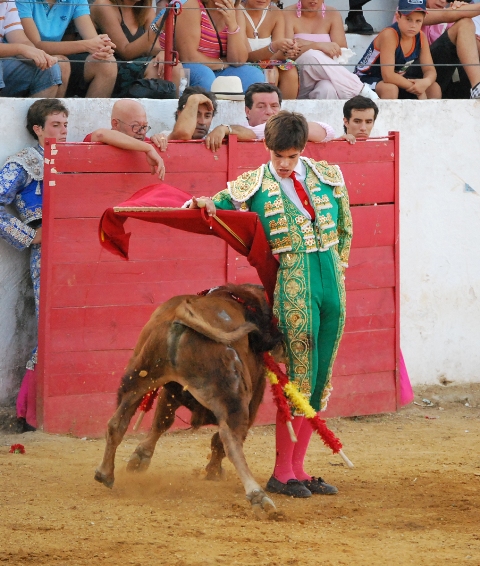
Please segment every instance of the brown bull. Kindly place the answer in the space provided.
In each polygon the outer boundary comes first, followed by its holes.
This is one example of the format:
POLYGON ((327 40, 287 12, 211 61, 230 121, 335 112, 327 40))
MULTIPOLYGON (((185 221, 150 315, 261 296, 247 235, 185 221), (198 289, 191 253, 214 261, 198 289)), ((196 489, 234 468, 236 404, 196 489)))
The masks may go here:
POLYGON ((158 439, 173 423, 176 409, 183 404, 192 410, 192 426, 197 427, 206 424, 218 424, 219 429, 212 439, 212 456, 207 468, 207 479, 215 479, 220 476, 222 459, 227 455, 233 464, 244 486, 247 498, 255 510, 262 509, 268 513, 275 512, 275 506, 256 481, 249 469, 243 451, 243 444, 249 428, 253 423, 266 386, 262 353, 282 346, 282 336, 272 325, 272 312, 265 299, 263 289, 255 285, 228 286, 217 288, 202 296, 191 295, 174 297, 156 309, 141 334, 118 391, 118 408, 108 424, 106 447, 103 460, 95 474, 95 479, 108 487, 113 487, 115 453, 142 398, 149 391, 162 386, 151 431, 146 440, 139 444, 128 464, 129 471, 140 471, 148 467, 158 439))

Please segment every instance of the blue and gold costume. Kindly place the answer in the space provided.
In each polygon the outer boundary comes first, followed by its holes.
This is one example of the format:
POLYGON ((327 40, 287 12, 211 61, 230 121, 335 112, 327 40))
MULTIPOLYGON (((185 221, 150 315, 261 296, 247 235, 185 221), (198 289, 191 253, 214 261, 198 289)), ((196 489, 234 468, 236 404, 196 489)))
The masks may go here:
MULTIPOLYGON (((40 283, 41 244, 32 244, 36 230, 41 224, 42 212, 43 174, 44 170, 43 157, 43 148, 39 145, 27 148, 14 155, 9 157, 0 172, 0 237, 19 250, 31 247, 30 270, 34 290, 36 314, 38 321, 40 283), (13 205, 18 214, 18 218, 7 211, 6 206, 13 205)), ((27 369, 33 369, 37 359, 37 350, 36 347, 27 365, 27 369)))
POLYGON ((277 277, 274 300, 274 312, 285 337, 288 362, 287 367, 290 380, 294 381, 302 393, 309 398, 314 410, 325 409, 332 389, 331 382, 332 369, 345 324, 345 298, 344 271, 348 264, 352 235, 352 224, 348 195, 340 169, 323 161, 317 162, 301 157, 306 169, 305 190, 316 213, 313 221, 302 213, 284 192, 267 165, 262 165, 259 169, 245 173, 236 180, 227 184, 228 188, 213 197, 213 201, 218 209, 236 209, 256 212, 260 218, 272 252, 279 255, 280 266, 277 277))

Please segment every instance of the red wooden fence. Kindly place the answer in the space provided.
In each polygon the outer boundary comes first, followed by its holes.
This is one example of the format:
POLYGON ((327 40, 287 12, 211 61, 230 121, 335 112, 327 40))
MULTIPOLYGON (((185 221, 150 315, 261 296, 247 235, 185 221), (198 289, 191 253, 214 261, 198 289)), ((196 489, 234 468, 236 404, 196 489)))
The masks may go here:
MULTIPOLYGON (((126 229, 133 231, 130 246, 130 262, 122 260, 99 247, 97 232, 99 218, 105 209, 123 201, 139 189, 154 182, 143 155, 97 144, 46 143, 43 245, 39 337, 39 419, 46 431, 96 436, 103 434, 108 419, 114 412, 117 386, 140 331, 157 305, 175 294, 192 293, 226 282, 258 281, 256 274, 246 261, 218 239, 190 234, 159 225, 128 219, 126 229)), ((353 146, 343 142, 308 144, 305 155, 341 165, 349 191, 354 221, 354 239, 347 279, 347 316, 346 329, 334 371, 334 390, 326 416, 363 415, 397 410, 398 404, 399 303, 398 272, 398 134, 391 134, 387 139, 359 142, 353 146)), ((216 155, 205 149, 203 142, 173 142, 162 155, 166 164, 167 182, 195 195, 212 195, 226 186, 226 181, 267 161, 267 155, 262 142, 239 142, 232 136, 216 155)), ((258 422, 273 422, 274 408, 268 394, 259 415, 258 422)), ((184 426, 180 419, 188 420, 188 413, 179 411, 179 425, 184 426)))

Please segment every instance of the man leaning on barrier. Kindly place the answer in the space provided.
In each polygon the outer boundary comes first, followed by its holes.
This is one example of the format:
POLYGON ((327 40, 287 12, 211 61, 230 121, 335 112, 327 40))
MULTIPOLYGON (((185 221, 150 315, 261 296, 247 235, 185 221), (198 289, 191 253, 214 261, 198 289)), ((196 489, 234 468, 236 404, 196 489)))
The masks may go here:
POLYGON ((99 142, 123 149, 144 152, 152 174, 157 174, 161 180, 165 175, 165 168, 163 160, 158 153, 155 146, 164 151, 167 146, 167 137, 160 134, 155 135, 150 138, 145 136, 150 129, 144 107, 138 101, 127 99, 121 99, 114 104, 111 115, 111 129, 101 128, 89 134, 84 138, 83 142, 99 142))

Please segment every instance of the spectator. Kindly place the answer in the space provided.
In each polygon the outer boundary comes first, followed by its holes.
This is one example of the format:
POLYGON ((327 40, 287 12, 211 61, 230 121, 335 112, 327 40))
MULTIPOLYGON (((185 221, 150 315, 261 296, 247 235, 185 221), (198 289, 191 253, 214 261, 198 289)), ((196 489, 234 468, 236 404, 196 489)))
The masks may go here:
MULTIPOLYGON (((344 120, 344 129, 345 133, 341 139, 345 139, 351 144, 355 144, 357 139, 368 140, 378 115, 379 109, 373 100, 358 96, 346 102, 343 108, 344 120)), ((406 405, 412 402, 414 397, 406 365, 403 356, 401 349, 399 355, 400 398, 400 402, 402 406, 406 405)))
POLYGON ((62 82, 60 68, 55 58, 38 49, 29 41, 24 32, 19 18, 17 9, 14 1, 1 1, 0 7, 0 96, 7 97, 15 96, 22 97, 51 98, 57 96, 59 86, 62 82), (34 65, 27 61, 20 60, 16 57, 32 60, 34 65))
POLYGON ((347 140, 350 144, 354 144, 357 139, 369 138, 379 112, 378 107, 374 101, 365 97, 360 96, 356 96, 345 103, 343 110, 344 134, 342 138, 347 140))
POLYGON ((363 82, 370 85, 382 99, 413 98, 423 99, 430 98, 441 98, 441 91, 439 85, 435 82, 436 74, 427 40, 421 30, 426 12, 426 0, 400 0, 395 23, 384 29, 370 45, 355 69, 357 74, 363 82), (418 71, 412 72, 410 65, 415 63, 420 65, 421 75, 418 79, 418 71))
POLYGON ((282 11, 270 4, 270 0, 246 0, 244 4, 246 22, 246 33, 250 48, 247 61, 254 62, 260 62, 261 67, 266 68, 271 83, 279 86, 284 99, 296 99, 298 95, 299 83, 298 72, 291 59, 295 59, 298 54, 293 39, 285 39, 285 21, 282 11), (281 65, 269 65, 272 59, 281 65))
MULTIPOLYGON (((264 139, 264 135, 266 123, 270 117, 279 113, 281 109, 282 97, 281 92, 278 87, 267 83, 256 83, 249 87, 245 95, 245 109, 248 126, 230 125, 232 126, 222 125, 217 127, 207 136, 206 141, 207 147, 213 148, 220 145, 223 138, 230 133, 235 133, 239 140, 258 139, 264 139)), ((327 142, 334 139, 335 135, 332 127, 322 122, 308 122, 308 141, 317 142, 327 142)))
MULTIPOLYGON (((27 114, 27 129, 37 142, 33 147, 28 147, 16 154, 9 157, 0 172, 0 237, 20 251, 30 247, 30 272, 33 285, 37 323, 39 310, 41 250, 42 234, 42 204, 44 161, 44 143, 46 138, 55 138, 57 142, 65 142, 67 134, 68 111, 61 101, 56 99, 42 99, 34 102, 30 107, 27 114), (14 205, 18 218, 5 210, 7 205, 14 205)), ((17 399, 17 416, 22 432, 33 431, 36 426, 36 410, 35 367, 37 360, 37 348, 35 348, 27 365, 27 369, 17 399)))
POLYGON ((429 43, 433 62, 437 73, 437 81, 442 91, 443 97, 480 98, 480 67, 479 62, 480 39, 476 33, 473 18, 480 15, 480 5, 468 4, 460 2, 453 2, 448 9, 440 10, 448 5, 446 0, 427 0, 427 7, 429 11, 426 16, 422 30, 426 35, 429 43), (456 68, 454 65, 459 65, 458 69, 460 78, 460 85, 456 88, 452 81, 453 74, 456 68))
POLYGON ((347 27, 347 33, 350 33, 364 35, 372 35, 374 31, 373 27, 366 21, 363 12, 363 6, 371 0, 349 0, 349 12, 345 20, 345 23, 347 27))
POLYGON ((190 86, 200 86, 209 92, 215 78, 219 76, 238 76, 242 81, 243 93, 252 83, 264 81, 263 72, 257 67, 241 64, 247 62, 249 47, 245 31, 245 18, 242 10, 237 8, 231 0, 207 0, 203 3, 199 0, 187 0, 181 13, 177 18, 176 29, 176 46, 185 69, 190 69, 190 86))
POLYGON ((113 55, 115 46, 107 35, 98 35, 91 20, 88 3, 81 0, 70 0, 66 2, 17 0, 17 8, 27 37, 36 47, 59 59, 62 71, 62 88, 58 91, 58 96, 84 95, 88 97, 108 98, 112 95, 117 73, 117 69, 113 55), (65 31, 72 20, 82 39, 77 41, 62 41, 65 31))
MULTIPOLYGON (((140 78, 155 79, 164 79, 164 53, 157 44, 152 50, 152 46, 156 40, 156 35, 149 27, 155 17, 155 11, 151 6, 151 0, 141 0, 136 2, 131 0, 95 0, 91 7, 92 20, 101 32, 108 35, 116 46, 115 53, 117 60, 131 62, 127 64, 119 63, 118 68, 118 76, 114 92, 114 97, 123 97, 129 95, 129 88, 135 80, 140 78), (154 57, 147 65, 150 55, 154 57)), ((173 67, 173 74, 172 79, 178 90, 183 71, 181 64, 173 67)))
POLYGON ((147 142, 151 141, 162 150, 165 150, 167 142, 165 136, 157 135, 147 138, 146 134, 149 130, 145 109, 138 101, 132 100, 119 100, 113 105, 111 116, 111 129, 98 129, 85 137, 83 142, 99 142, 123 149, 144 152, 152 174, 157 174, 161 180, 165 175, 165 169, 163 160, 159 155, 154 146, 147 142))
POLYGON ((214 94, 200 87, 187 87, 179 99, 177 109, 175 113, 175 124, 173 130, 169 132, 161 132, 167 136, 169 140, 200 140, 205 138, 210 128, 212 120, 217 111, 217 100, 214 94))
POLYGON ((368 85, 363 85, 357 76, 335 62, 335 58, 341 55, 341 48, 347 48, 346 38, 341 15, 336 9, 326 6, 323 0, 301 0, 301 3, 290 7, 285 10, 287 33, 287 37, 295 38, 300 54, 296 61, 299 67, 300 77, 300 99, 349 99, 359 94, 376 99, 377 95, 371 91, 368 85))

